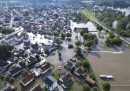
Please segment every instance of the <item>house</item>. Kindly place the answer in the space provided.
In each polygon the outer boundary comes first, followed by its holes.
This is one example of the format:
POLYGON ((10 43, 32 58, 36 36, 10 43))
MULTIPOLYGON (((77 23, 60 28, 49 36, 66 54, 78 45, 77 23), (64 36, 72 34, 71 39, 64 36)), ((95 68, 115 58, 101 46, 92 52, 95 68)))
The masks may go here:
POLYGON ((73 71, 75 67, 75 63, 71 61, 68 61, 67 64, 67 68, 72 71, 72 69, 73 71))
POLYGON ((24 49, 29 49, 31 45, 30 41, 26 41, 25 43, 24 41, 24 49))
POLYGON ((31 47, 31 51, 32 53, 39 52, 40 51, 40 47, 39 47, 38 43, 34 43, 36 44, 32 44, 31 47))
POLYGON ((16 42, 22 42, 23 38, 22 36, 16 36, 14 40, 16 42))
POLYGON ((10 75, 14 77, 15 76, 19 74, 22 70, 22 68, 18 67, 16 67, 10 71, 9 72, 10 75))
POLYGON ((81 67, 80 67, 76 69, 74 73, 78 76, 83 76, 81 75, 86 74, 81 67))
POLYGON ((72 77, 70 73, 66 73, 65 75, 61 76, 62 77, 58 80, 61 82, 62 87, 66 88, 72 84, 72 80, 71 77, 72 77))
POLYGON ((84 81, 86 81, 92 85, 96 84, 95 83, 95 81, 87 75, 81 67, 80 67, 76 69, 74 73, 79 77, 83 77, 82 78, 86 80, 84 81))
POLYGON ((39 62, 35 64, 35 67, 39 67, 44 64, 46 63, 46 59, 44 59, 39 62))
POLYGON ((57 49, 57 45, 55 44, 51 45, 45 46, 44 50, 46 54, 49 54, 57 49))
POLYGON ((1 61, 0 62, 0 69, 5 68, 9 65, 7 62, 1 61))
POLYGON ((85 80, 92 85, 95 85, 96 83, 93 79, 88 76, 87 76, 85 80))
POLYGON ((30 56, 29 58, 29 62, 34 63, 37 61, 37 58, 33 56, 30 56))
POLYGON ((40 85, 36 85, 35 87, 30 90, 31 91, 43 91, 40 85))
POLYGON ((23 79, 21 81, 22 85, 25 86, 29 85, 34 79, 34 74, 32 73, 30 74, 23 79))
POLYGON ((46 62, 41 68, 41 74, 45 74, 47 72, 51 69, 51 67, 50 63, 46 62))
POLYGON ((58 88, 57 80, 53 77, 51 76, 47 76, 44 81, 46 86, 48 87, 49 91, 56 91, 54 90, 58 88))
POLYGON ((25 35, 23 38, 23 42, 29 42, 30 41, 29 36, 29 35, 25 35))

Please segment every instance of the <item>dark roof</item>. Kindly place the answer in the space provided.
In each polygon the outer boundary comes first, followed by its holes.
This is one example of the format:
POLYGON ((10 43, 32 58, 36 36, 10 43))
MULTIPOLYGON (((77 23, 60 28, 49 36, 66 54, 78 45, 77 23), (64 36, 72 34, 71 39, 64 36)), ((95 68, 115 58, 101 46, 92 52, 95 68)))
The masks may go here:
POLYGON ((85 73, 81 67, 80 67, 76 69, 77 73, 81 75, 81 74, 85 74, 85 73))
POLYGON ((70 70, 74 68, 74 63, 70 61, 68 61, 67 64, 67 66, 70 70))
POLYGON ((14 76, 20 73, 22 69, 23 68, 17 67, 15 68, 10 71, 10 75, 13 76, 14 76))
POLYGON ((24 46, 30 46, 31 42, 30 44, 30 41, 26 42, 24 42, 24 46))
POLYGON ((14 21, 20 21, 20 17, 16 17, 15 16, 14 21))
POLYGON ((57 82, 56 79, 51 76, 47 76, 44 81, 46 85, 48 85, 50 88, 53 84, 53 83, 57 82))
POLYGON ((22 84, 26 86, 28 84, 26 83, 30 84, 28 82, 32 80, 33 78, 34 80, 34 74, 32 74, 34 73, 30 74, 23 79, 22 80, 22 84))
POLYGON ((64 83, 65 82, 67 81, 72 77, 70 73, 68 73, 66 74, 61 77, 61 79, 64 83))
POLYGON ((0 61, 0 68, 2 68, 8 65, 8 63, 3 61, 0 61))
POLYGON ((34 50, 38 51, 39 50, 39 46, 36 42, 35 44, 32 44, 31 46, 34 50))
POLYGON ((31 62, 35 62, 36 61, 36 57, 30 56, 29 59, 31 62))
POLYGON ((50 68, 51 67, 50 63, 46 62, 46 64, 43 64, 45 65, 41 67, 41 69, 43 72, 50 68))
POLYGON ((25 40, 28 40, 29 36, 30 35, 26 35, 22 38, 25 40))
POLYGON ((33 89, 30 91, 42 91, 42 89, 40 85, 38 85, 33 89))
POLYGON ((72 84, 72 80, 70 79, 67 81, 62 83, 65 87, 65 88, 71 85, 72 84))

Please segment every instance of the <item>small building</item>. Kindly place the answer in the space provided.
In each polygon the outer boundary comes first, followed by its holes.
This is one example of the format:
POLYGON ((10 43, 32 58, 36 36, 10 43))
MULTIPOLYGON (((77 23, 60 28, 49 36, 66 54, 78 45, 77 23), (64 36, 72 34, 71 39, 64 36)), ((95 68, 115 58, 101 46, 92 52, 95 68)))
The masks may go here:
POLYGON ((46 86, 48 87, 49 91, 56 91, 54 90, 58 88, 57 80, 53 77, 51 76, 47 76, 44 81, 46 86))
POLYGON ((36 85, 35 87, 30 90, 31 91, 43 91, 40 85, 36 85))
POLYGON ((29 62, 34 63, 38 60, 37 59, 35 56, 30 56, 29 58, 29 62))
POLYGON ((9 65, 7 62, 1 61, 0 62, 0 69, 5 68, 9 65))
POLYGON ((31 47, 31 51, 32 53, 39 52, 40 51, 40 47, 39 47, 38 43, 34 43, 36 44, 32 44, 31 47))
POLYGON ((39 62, 35 64, 35 67, 39 67, 44 64, 46 63, 46 59, 44 59, 39 62))
POLYGON ((28 42, 24 42, 24 49, 29 49, 31 45, 30 41, 26 41, 28 42))
POLYGON ((18 67, 15 67, 15 68, 9 71, 9 74, 13 77, 19 74, 20 72, 21 74, 22 68, 18 67))
POLYGON ((61 76, 62 77, 58 80, 60 81, 63 88, 66 88, 72 84, 72 80, 71 77, 72 77, 70 73, 66 73, 65 75, 61 76))
POLYGON ((51 67, 50 63, 46 62, 41 68, 41 74, 45 74, 47 72, 51 69, 51 67))
POLYGON ((80 67, 75 70, 75 74, 79 77, 81 77, 86 81, 92 85, 96 84, 95 83, 95 81, 87 75, 81 67, 80 67))
POLYGON ((73 71, 75 67, 75 63, 71 61, 68 61, 67 64, 67 68, 72 71, 73 71))
POLYGON ((75 74, 78 76, 81 76, 82 74, 86 74, 85 73, 81 67, 80 67, 75 70, 75 74))
POLYGON ((34 79, 34 74, 32 73, 30 74, 23 79, 21 81, 22 85, 25 86, 29 85, 34 79))

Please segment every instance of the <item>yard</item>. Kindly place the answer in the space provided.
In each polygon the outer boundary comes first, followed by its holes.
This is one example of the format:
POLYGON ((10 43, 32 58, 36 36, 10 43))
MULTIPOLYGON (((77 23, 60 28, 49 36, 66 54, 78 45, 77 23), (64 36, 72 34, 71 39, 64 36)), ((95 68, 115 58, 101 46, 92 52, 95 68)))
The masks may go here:
POLYGON ((4 88, 5 86, 5 82, 4 82, 0 80, 0 89, 4 88))
POLYGON ((59 80, 61 76, 62 72, 61 70, 56 70, 53 74, 54 78, 57 80, 59 80))

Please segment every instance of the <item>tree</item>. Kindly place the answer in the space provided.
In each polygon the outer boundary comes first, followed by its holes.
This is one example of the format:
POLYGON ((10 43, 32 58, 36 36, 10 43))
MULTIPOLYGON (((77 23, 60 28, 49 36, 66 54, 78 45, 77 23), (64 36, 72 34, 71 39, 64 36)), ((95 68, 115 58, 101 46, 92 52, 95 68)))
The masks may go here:
POLYGON ((61 60, 61 53, 62 52, 58 51, 59 60, 61 60))
POLYGON ((2 75, 0 75, 0 79, 3 80, 4 80, 4 76, 2 75))
POLYGON ((80 33, 81 37, 82 36, 86 33, 88 33, 88 29, 86 30, 82 30, 80 33))
POLYGON ((2 28, 2 29, 1 33, 5 34, 9 34, 15 31, 13 30, 15 29, 7 28, 2 28))
POLYGON ((90 67, 89 62, 85 60, 82 61, 82 65, 85 69, 89 69, 90 67))
POLYGON ((63 33, 61 35, 62 40, 65 40, 66 35, 67 34, 63 33))
POLYGON ((104 30, 103 29, 103 27, 99 25, 97 25, 97 29, 100 31, 104 30))
POLYGON ((103 90, 106 91, 110 91, 110 84, 108 82, 104 82, 102 86, 103 90))
POLYGON ((95 41, 91 40, 89 41, 85 41, 84 45, 85 47, 89 47, 89 48, 93 45, 95 44, 93 42, 95 41))
POLYGON ((84 40, 87 40, 92 39, 92 34, 90 33, 84 33, 83 36, 84 40))
POLYGON ((108 38, 107 39, 105 42, 107 46, 111 46, 112 42, 111 44, 111 40, 112 39, 108 38))
POLYGON ((112 40, 112 44, 120 46, 122 43, 122 42, 118 37, 114 37, 112 40))
POLYGON ((67 37, 71 37, 73 35, 71 33, 67 33, 66 35, 67 37))
POLYGON ((9 81, 10 77, 8 76, 6 76, 5 79, 7 81, 9 81))
POLYGON ((99 91, 99 88, 98 87, 94 87, 90 90, 93 91, 99 91))
POLYGON ((10 51, 9 47, 5 45, 0 45, 0 60, 6 60, 10 58, 12 54, 10 51))
POLYGON ((90 87, 89 86, 85 86, 84 84, 83 89, 83 91, 90 91, 90 87))
POLYGON ((76 47, 77 46, 81 46, 81 44, 82 44, 80 40, 79 40, 75 42, 76 47))
POLYGON ((59 37, 59 32, 53 32, 54 37, 59 37))
POLYGON ((26 65, 26 63, 22 61, 18 64, 21 65, 23 67, 27 66, 26 65))
POLYGON ((15 79, 12 77, 10 77, 9 81, 10 83, 14 83, 15 79))
POLYGON ((53 41, 57 44, 60 45, 64 42, 60 39, 58 38, 57 38, 53 41))

